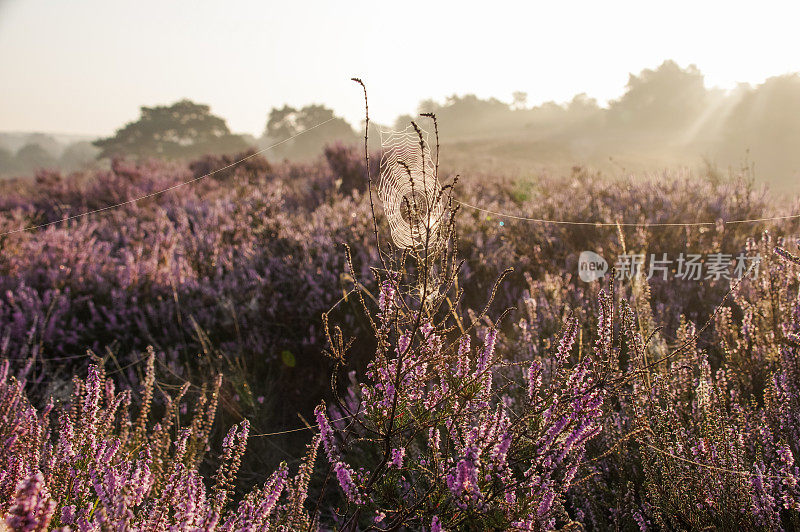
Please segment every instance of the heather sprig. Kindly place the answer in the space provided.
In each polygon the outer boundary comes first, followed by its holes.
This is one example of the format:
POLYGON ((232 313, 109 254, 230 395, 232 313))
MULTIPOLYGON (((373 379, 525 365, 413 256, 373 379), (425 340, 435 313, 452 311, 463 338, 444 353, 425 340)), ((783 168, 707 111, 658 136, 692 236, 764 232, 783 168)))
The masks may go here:
MULTIPOLYGON (((160 421, 147 419, 134 427, 129 411, 131 394, 128 390, 116 394, 102 367, 89 366, 87 379, 74 378, 75 390, 69 402, 54 410, 51 404, 38 412, 27 402, 21 382, 9 375, 8 362, 4 361, 0 367, 0 404, 4 406, 0 436, 6 444, 0 450, 0 460, 4 465, 0 478, 0 513, 11 530, 47 530, 60 527, 65 530, 135 529, 140 530, 188 529, 224 530, 259 529, 283 523, 311 524, 305 505, 318 442, 310 445, 308 458, 294 479, 288 480, 288 468, 283 464, 262 487, 257 487, 236 506, 227 504, 246 448, 249 428, 247 420, 231 428, 223 442, 212 489, 208 489, 199 468, 201 455, 189 449, 208 447, 208 424, 213 422, 217 393, 213 393, 196 409, 195 416, 203 421, 198 424, 191 423, 174 437, 163 426, 173 423, 169 408, 160 421), (57 415, 59 422, 51 431, 49 420, 50 415, 57 415)), ((154 380, 151 350, 146 368, 138 419, 147 418, 154 380)), ((185 386, 179 393, 180 398, 187 392, 185 386)))

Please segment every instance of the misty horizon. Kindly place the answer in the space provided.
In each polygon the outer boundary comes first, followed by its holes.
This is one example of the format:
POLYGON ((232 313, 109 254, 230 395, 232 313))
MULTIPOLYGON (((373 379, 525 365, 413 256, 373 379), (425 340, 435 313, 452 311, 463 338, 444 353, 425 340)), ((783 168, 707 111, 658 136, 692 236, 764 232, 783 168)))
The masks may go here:
POLYGON ((325 127, 270 153, 270 159, 318 157, 328 142, 355 143, 363 128, 363 98, 349 78, 362 77, 369 89, 371 122, 385 126, 403 125, 420 112, 437 112, 442 144, 449 146, 445 162, 460 171, 506 171, 519 175, 583 165, 602 170, 643 172, 671 167, 707 164, 736 167, 744 161, 755 162, 765 180, 787 186, 798 179, 800 164, 794 148, 800 137, 800 57, 796 53, 795 9, 774 1, 755 11, 747 6, 679 1, 655 15, 649 7, 627 0, 601 5, 586 1, 540 5, 498 1, 489 9, 474 9, 453 3, 428 4, 415 0, 398 5, 355 2, 339 7, 317 0, 293 4, 244 0, 233 9, 210 1, 161 3, 147 0, 131 5, 82 0, 61 4, 38 0, 0 0, 0 68, 4 73, 4 96, 0 101, 0 174, 13 175, 48 167, 79 169, 98 155, 160 156, 162 151, 99 149, 88 142, 110 139, 138 121, 147 109, 165 109, 187 102, 201 106, 221 127, 227 143, 201 148, 211 151, 263 148, 325 120, 337 118, 325 127))
MULTIPOLYGON (((386 122, 372 119, 373 124, 389 126, 397 123, 398 119, 408 116, 415 116, 426 102, 434 102, 442 105, 449 100, 474 96, 486 101, 497 101, 510 106, 515 106, 513 93, 525 93, 521 91, 513 91, 510 100, 497 95, 480 96, 468 89, 447 95, 439 99, 428 97, 420 99, 416 108, 403 112, 386 122)), ((625 95, 628 87, 626 84, 619 94, 609 99, 601 100, 585 90, 578 91, 568 98, 561 100, 527 101, 525 107, 514 107, 514 110, 530 110, 549 105, 567 106, 576 98, 584 97, 588 100, 595 102, 600 109, 608 110, 611 105, 625 95)), ((121 123, 111 131, 104 133, 94 133, 44 129, 0 129, 0 133, 17 134, 28 134, 39 133, 55 136, 72 137, 76 139, 87 140, 105 137, 125 125, 121 123)), ((719 90, 721 95, 727 96, 737 91, 756 88, 770 79, 800 74, 800 70, 775 73, 758 82, 746 80, 737 81, 734 87, 726 88, 704 84, 705 89, 711 92, 719 90)), ((321 105, 331 108, 335 116, 342 118, 357 131, 363 131, 363 116, 353 121, 338 109, 331 107, 323 100, 300 102, 299 107, 310 105, 321 105)), ((666 63, 673 62, 683 69, 698 68, 696 64, 681 65, 669 58, 638 72, 628 72, 629 80, 647 70, 653 70, 666 63)), ((242 131, 231 128, 233 133, 241 135, 249 135, 257 138, 263 136, 264 127, 254 131, 242 131)), ((169 105, 188 98, 184 97, 169 101, 158 101, 142 102, 140 106, 169 105)), ((125 123, 133 122, 137 119, 140 107, 135 112, 125 123)), ((263 110, 264 122, 266 122, 269 110, 263 110)), ((285 102, 273 109, 290 105, 285 102)), ((213 104, 210 111, 216 114, 213 104)), ((529 100, 531 95, 525 94, 529 100)), ((704 78, 702 70, 698 69, 704 78)), ((197 102, 205 104, 209 102, 197 102)))
POLYGON ((363 115, 360 96, 351 87, 350 76, 361 76, 370 86, 373 121, 390 124, 397 116, 414 112, 419 102, 427 98, 440 101, 453 94, 475 94, 478 98, 511 101, 513 91, 527 92, 530 105, 566 101, 583 92, 604 105, 623 94, 629 75, 671 59, 684 68, 694 64, 704 73, 708 88, 734 89, 741 81, 755 86, 771 76, 800 71, 800 58, 794 53, 796 9, 774 1, 755 11, 745 6, 712 3, 674 2, 659 14, 655 25, 649 8, 631 0, 599 5, 589 2, 520 6, 513 2, 495 2, 491 11, 447 3, 406 2, 401 6, 355 2, 341 7, 318 1, 293 4, 250 1, 238 3, 235 10, 215 3, 178 1, 164 4, 149 0, 130 5, 84 0, 61 4, 38 0, 5 0, 0 3, 0 68, 4 73, 4 96, 0 101, 1 130, 108 135, 137 116, 141 105, 167 104, 185 98, 210 105, 214 113, 226 118, 232 131, 259 135, 268 109, 322 103, 357 127, 363 115))
MULTIPOLYGON (((456 173, 501 172, 519 176, 546 170, 564 172, 577 165, 603 171, 646 172, 661 168, 678 167, 700 168, 758 166, 759 178, 782 189, 794 189, 800 166, 794 147, 800 140, 800 74, 773 76, 756 86, 740 82, 734 90, 709 88, 704 74, 694 64, 685 67, 668 59, 656 67, 629 74, 624 92, 604 105, 583 91, 564 103, 548 102, 533 105, 525 92, 515 91, 511 103, 467 93, 439 100, 425 99, 418 102, 415 114, 401 114, 388 123, 373 120, 373 125, 402 129, 423 112, 437 115, 441 142, 446 147, 445 168, 456 173)), ((140 117, 118 125, 113 136, 88 138, 38 133, 0 133, 0 174, 13 175, 41 168, 79 169, 97 159, 120 157, 190 158, 209 153, 228 154, 280 144, 266 156, 270 159, 310 160, 319 157, 332 144, 357 145, 363 137, 363 123, 350 123, 333 109, 317 103, 293 107, 285 105, 263 113, 264 126, 260 134, 244 134, 231 129, 226 116, 218 114, 209 104, 185 99, 140 107, 140 117), (142 140, 172 123, 152 144, 142 140)), ((378 149, 373 136, 372 149, 378 149)))

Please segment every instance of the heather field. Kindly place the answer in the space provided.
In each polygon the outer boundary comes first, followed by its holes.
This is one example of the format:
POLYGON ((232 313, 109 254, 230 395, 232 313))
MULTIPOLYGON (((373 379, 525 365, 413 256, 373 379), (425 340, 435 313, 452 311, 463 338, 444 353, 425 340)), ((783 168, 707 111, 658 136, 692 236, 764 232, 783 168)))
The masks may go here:
MULTIPOLYGON (((751 170, 608 175, 582 167, 504 179, 499 172, 455 177, 442 161, 442 221, 433 241, 410 251, 398 248, 377 193, 369 194, 363 151, 336 143, 311 162, 271 162, 258 155, 205 177, 248 154, 212 155, 177 161, 114 159, 109 168, 66 174, 50 171, 0 182, 0 514, 8 530, 237 530, 800 530, 800 218, 770 219, 800 212, 799 197, 775 198, 755 182, 751 170), (610 269, 598 280, 582 280, 580 254, 589 251, 607 260, 610 269), (513 218, 591 222, 582 226, 513 218), (701 257, 687 276, 687 256, 701 257), (631 266, 639 255, 647 260, 638 272, 631 266), (66 220, 28 231, 17 229, 66 220)), ((373 153, 368 174, 378 177, 380 153, 373 153)))

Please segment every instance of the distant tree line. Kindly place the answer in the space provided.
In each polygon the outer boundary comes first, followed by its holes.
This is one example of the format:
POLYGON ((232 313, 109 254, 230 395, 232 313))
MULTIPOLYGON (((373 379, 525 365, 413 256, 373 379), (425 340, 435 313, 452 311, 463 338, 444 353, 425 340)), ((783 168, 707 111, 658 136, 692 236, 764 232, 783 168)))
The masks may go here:
POLYGON ((344 119, 335 116, 333 111, 321 105, 311 105, 297 109, 287 106, 274 109, 269 113, 262 138, 232 133, 224 119, 211 113, 210 106, 184 99, 167 106, 141 107, 140 117, 117 130, 114 135, 91 142, 81 141, 64 146, 51 136, 42 134, 30 134, 21 139, 12 134, 0 135, 0 175, 28 174, 40 168, 57 168, 75 170, 91 165, 95 160, 119 157, 142 158, 182 159, 242 152, 248 149, 277 145, 266 155, 271 158, 306 159, 320 155, 326 145, 334 142, 355 143, 359 136, 344 119), (306 134, 295 140, 295 136, 307 130, 306 134), (14 150, 13 145, 22 142, 22 146, 14 150))
MULTIPOLYGON (((509 158, 526 151, 528 159, 556 156, 579 163, 624 154, 672 156, 662 160, 677 160, 700 156, 726 165, 747 155, 758 163, 761 174, 783 177, 800 176, 800 152, 795 147, 800 144, 800 74, 776 76, 755 87, 743 84, 731 91, 706 88, 702 74, 694 65, 684 68, 669 60, 657 67, 630 75, 624 95, 603 107, 584 93, 565 103, 548 102, 529 107, 527 92, 515 91, 509 104, 494 98, 483 99, 471 94, 451 96, 444 101, 424 100, 417 111, 437 113, 443 143, 480 142, 486 151, 509 158), (538 152, 531 147, 536 143, 542 144, 538 152)), ((224 119, 211 113, 209 106, 183 99, 170 105, 142 107, 139 119, 129 123, 109 137, 56 149, 45 135, 33 135, 25 145, 15 150, 4 148, 0 137, 0 174, 31 172, 33 168, 55 166, 73 169, 89 161, 121 156, 175 159, 236 152, 276 145, 266 156, 272 159, 309 159, 321 154, 325 145, 335 142, 354 145, 361 137, 350 124, 323 105, 310 105, 300 108, 286 106, 270 110, 261 138, 231 133, 224 119)), ((415 117, 405 115, 398 118, 395 125, 403 128, 415 117)))
POLYGON ((39 133, 25 135, 11 135, 7 134, 0 136, 0 176, 29 174, 40 168, 59 168, 69 171, 73 171, 94 166, 99 150, 87 141, 76 141, 63 144, 51 136, 39 133), (22 144, 19 148, 14 146, 22 144))
MULTIPOLYGON (((528 94, 516 91, 510 104, 494 99, 481 99, 469 94, 462 96, 454 95, 441 102, 424 100, 417 111, 437 113, 442 138, 447 142, 492 141, 496 147, 495 154, 515 155, 512 147, 517 144, 519 152, 538 142, 567 159, 597 160, 622 153, 659 156, 657 160, 684 160, 701 157, 720 164, 733 165, 746 159, 756 163, 758 175, 774 181, 800 180, 800 83, 800 74, 794 73, 773 77, 756 86, 742 84, 730 91, 706 88, 702 73, 693 65, 683 69, 673 61, 666 61, 655 69, 646 69, 637 75, 631 74, 624 94, 604 107, 585 94, 579 94, 567 103, 548 102, 532 107, 527 106, 528 94)), ((398 118, 396 127, 404 127, 413 117, 406 115, 398 118)))
POLYGON ((169 159, 237 151, 245 149, 248 145, 241 136, 232 134, 224 120, 210 113, 210 106, 182 100, 169 106, 141 107, 141 115, 138 120, 127 124, 110 137, 96 140, 93 144, 100 149, 99 158, 126 156, 141 157, 155 157, 169 159))
POLYGON ((122 156, 171 158, 184 158, 210 154, 232 153, 250 148, 278 144, 270 153, 270 157, 298 159, 314 157, 320 154, 325 144, 334 141, 354 142, 358 139, 355 131, 344 119, 336 117, 332 110, 320 105, 311 105, 298 109, 288 106, 274 109, 270 112, 264 132, 260 139, 231 133, 224 119, 211 114, 209 106, 195 103, 188 100, 182 100, 169 106, 142 107, 140 118, 118 130, 112 137, 97 140, 93 144, 100 149, 99 158, 122 156), (296 135, 309 130, 301 139, 295 140, 296 135))
MULTIPOLYGON (((444 139, 482 138, 506 133, 545 132, 552 136, 587 133, 683 143, 696 141, 753 142, 763 139, 766 128, 772 131, 773 140, 796 134, 800 127, 800 74, 790 74, 771 78, 755 88, 744 83, 732 92, 705 88, 703 74, 693 65, 683 69, 673 61, 666 61, 655 69, 646 69, 637 75, 631 74, 624 94, 604 107, 585 94, 579 94, 567 103, 546 102, 534 107, 527 106, 528 93, 514 92, 512 104, 493 99, 481 99, 471 94, 447 97, 442 103, 426 99, 419 104, 418 112, 436 112, 444 139)), ((396 127, 403 127, 414 117, 404 114, 396 121, 396 127)))

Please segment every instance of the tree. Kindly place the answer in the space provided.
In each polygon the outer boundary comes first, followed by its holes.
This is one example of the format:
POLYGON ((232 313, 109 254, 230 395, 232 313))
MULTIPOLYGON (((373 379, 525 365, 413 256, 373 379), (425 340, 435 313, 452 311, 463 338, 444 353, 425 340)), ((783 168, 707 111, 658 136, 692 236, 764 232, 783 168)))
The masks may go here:
POLYGON ((527 100, 528 96, 527 92, 521 91, 516 91, 512 93, 513 102, 512 100, 512 108, 515 110, 525 109, 527 105, 527 100))
POLYGON ((56 159, 46 150, 38 144, 27 144, 18 151, 16 155, 16 162, 17 166, 20 171, 32 171, 41 168, 51 168, 57 165, 56 159))
MULTIPOLYGON (((467 94, 461 97, 455 94, 446 98, 444 103, 440 104, 432 100, 425 100, 420 103, 418 109, 418 113, 435 113, 438 119, 441 137, 449 140, 480 135, 492 135, 501 131, 508 122, 513 112, 508 104, 494 98, 482 99, 473 94, 467 94)), ((408 126, 407 121, 402 127, 408 126)), ((414 120, 419 121, 419 117, 414 120)))
POLYGON ((276 141, 280 141, 288 139, 298 133, 298 129, 297 118, 298 112, 295 108, 285 105, 282 109, 275 108, 271 109, 265 131, 263 136, 276 141))
POLYGON ((800 141, 800 75, 795 73, 769 78, 756 87, 741 86, 728 97, 727 113, 720 117, 721 142, 718 151, 723 163, 736 165, 747 159, 754 164, 759 175, 777 185, 795 188, 800 171, 800 158, 797 147, 800 141))
POLYGON ((232 135, 224 119, 211 114, 209 105, 200 104, 184 99, 169 106, 141 107, 141 116, 138 121, 129 123, 117 131, 114 136, 93 142, 101 151, 97 158, 130 155, 140 157, 150 156, 167 158, 190 157, 208 153, 219 153, 241 151, 247 147, 245 142, 237 135, 232 135))
POLYGON ((693 64, 684 70, 672 60, 663 62, 656 70, 645 69, 638 76, 630 74, 626 93, 618 100, 611 103, 608 114, 609 124, 635 134, 645 131, 665 136, 686 130, 693 125, 707 105, 707 94, 702 73, 693 64))
POLYGON ((63 149, 63 145, 51 136, 43 133, 33 133, 28 135, 25 140, 25 145, 38 145, 52 156, 55 157, 59 157, 63 149))
POLYGON ((83 141, 79 141, 71 144, 66 147, 60 159, 60 163, 62 167, 68 170, 76 170, 94 161, 100 150, 89 142, 83 141))
POLYGON ((299 109, 288 106, 272 109, 262 138, 264 143, 274 143, 288 140, 301 133, 308 131, 307 133, 282 145, 277 152, 288 158, 306 158, 319 155, 325 145, 335 142, 354 143, 359 140, 351 125, 343 119, 335 116, 333 110, 321 105, 309 105, 299 109))
POLYGON ((9 150, 4 147, 0 146, 0 174, 9 174, 15 172, 17 168, 17 165, 13 153, 9 150))

